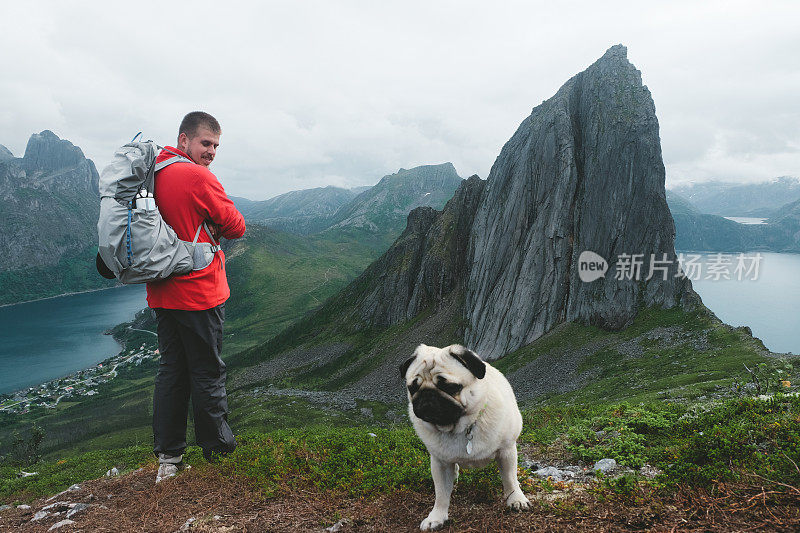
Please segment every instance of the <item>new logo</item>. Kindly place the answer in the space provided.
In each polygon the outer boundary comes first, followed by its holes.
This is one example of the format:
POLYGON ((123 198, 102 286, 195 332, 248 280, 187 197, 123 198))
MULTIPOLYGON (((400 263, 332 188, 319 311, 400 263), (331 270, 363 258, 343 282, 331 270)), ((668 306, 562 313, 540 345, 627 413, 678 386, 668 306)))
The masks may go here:
POLYGON ((582 282, 591 282, 603 277, 608 269, 608 263, 603 257, 596 253, 588 250, 581 253, 578 259, 578 273, 582 282))

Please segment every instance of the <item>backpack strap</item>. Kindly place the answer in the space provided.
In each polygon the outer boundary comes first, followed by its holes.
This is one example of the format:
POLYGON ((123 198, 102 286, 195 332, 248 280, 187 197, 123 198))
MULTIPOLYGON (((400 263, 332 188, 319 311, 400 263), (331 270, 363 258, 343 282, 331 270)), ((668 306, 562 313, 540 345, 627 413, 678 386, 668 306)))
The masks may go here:
POLYGON ((197 243, 201 229, 205 229, 208 236, 211 241, 212 246, 212 250, 216 253, 220 248, 220 244, 213 238, 212 234, 205 221, 204 221, 197 227, 196 233, 192 242, 193 249, 197 243))
POLYGON ((160 162, 155 165, 155 173, 170 165, 174 163, 182 162, 185 163, 191 163, 192 161, 175 153, 175 157, 172 157, 160 162))

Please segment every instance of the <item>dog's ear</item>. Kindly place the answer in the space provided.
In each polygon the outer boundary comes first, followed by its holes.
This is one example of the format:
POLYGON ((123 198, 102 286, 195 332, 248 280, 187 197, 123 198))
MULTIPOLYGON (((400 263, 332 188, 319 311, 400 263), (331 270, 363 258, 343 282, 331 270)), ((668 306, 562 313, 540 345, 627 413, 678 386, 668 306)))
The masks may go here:
POLYGON ((476 378, 481 379, 485 377, 486 371, 486 365, 479 357, 476 353, 460 345, 452 345, 449 350, 450 354, 467 368, 476 378))
POLYGON ((400 375, 402 379, 405 379, 406 374, 410 366, 416 358, 416 353, 413 355, 408 359, 400 365, 400 375))

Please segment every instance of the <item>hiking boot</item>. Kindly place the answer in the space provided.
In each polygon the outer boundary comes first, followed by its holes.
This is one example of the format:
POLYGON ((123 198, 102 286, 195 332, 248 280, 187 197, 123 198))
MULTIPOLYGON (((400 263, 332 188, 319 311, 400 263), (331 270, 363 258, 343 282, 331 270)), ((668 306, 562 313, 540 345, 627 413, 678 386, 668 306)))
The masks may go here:
POLYGON ((159 467, 156 478, 156 484, 166 479, 176 476, 179 471, 191 468, 191 466, 184 463, 181 456, 171 456, 163 454, 159 454, 159 467))
POLYGON ((159 467, 155 482, 158 483, 168 478, 176 476, 179 470, 178 465, 169 463, 161 463, 159 467))

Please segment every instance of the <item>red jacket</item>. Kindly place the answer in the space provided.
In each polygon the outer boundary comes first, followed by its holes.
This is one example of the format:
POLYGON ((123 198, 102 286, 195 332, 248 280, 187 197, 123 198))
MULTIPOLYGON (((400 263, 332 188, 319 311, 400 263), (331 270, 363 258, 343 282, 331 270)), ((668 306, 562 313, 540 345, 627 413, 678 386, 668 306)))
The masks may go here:
MULTIPOLYGON (((226 194, 220 182, 208 168, 198 164, 181 162, 169 165, 156 175, 154 195, 162 217, 176 232, 180 239, 191 242, 199 225, 205 220, 212 221, 221 227, 221 234, 228 239, 240 238, 245 232, 245 223, 243 217, 226 194)), ((147 283, 147 300, 149 307, 186 310, 205 310, 216 306, 227 300, 230 294, 225 271, 223 251, 219 251, 211 264, 202 270, 156 282, 147 283)), ((159 162, 174 156, 164 149, 155 160, 159 162)), ((197 242, 212 242, 203 228, 197 242)), ((187 158, 186 154, 172 147, 166 148, 187 158)))

